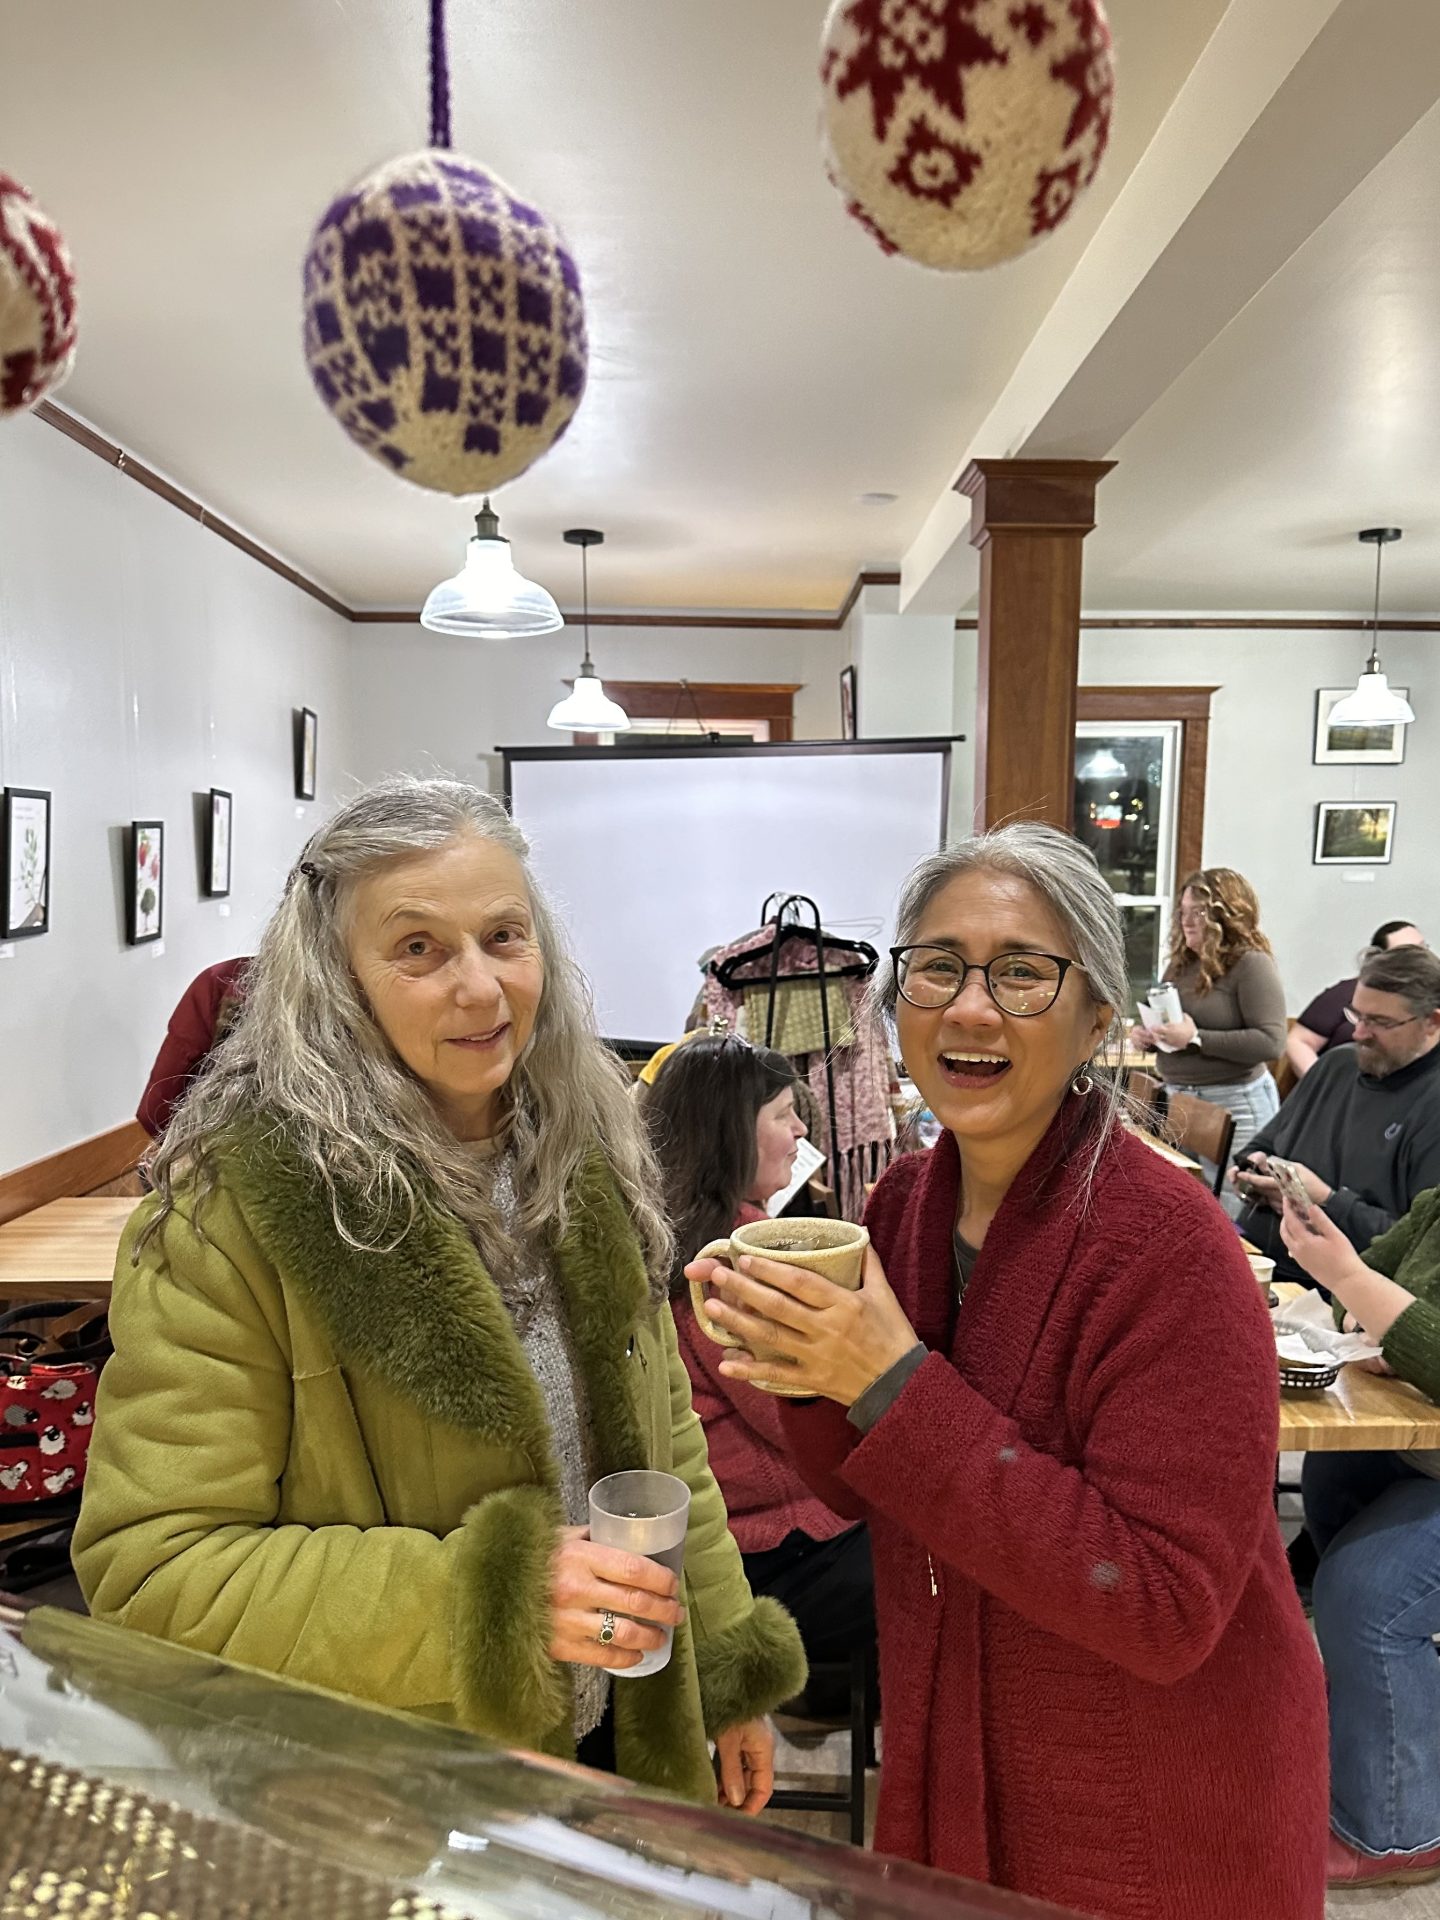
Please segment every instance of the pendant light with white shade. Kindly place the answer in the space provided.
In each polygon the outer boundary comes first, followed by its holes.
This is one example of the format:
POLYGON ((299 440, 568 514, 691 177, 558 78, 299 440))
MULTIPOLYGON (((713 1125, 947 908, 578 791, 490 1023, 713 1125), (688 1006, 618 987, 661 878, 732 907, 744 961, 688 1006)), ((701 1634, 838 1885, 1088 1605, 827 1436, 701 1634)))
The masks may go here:
POLYGON ((534 637, 558 631, 565 625, 555 601, 544 588, 526 579, 515 567, 509 541, 500 533, 499 521, 487 496, 476 520, 476 532, 468 542, 462 572, 437 585, 428 596, 420 616, 421 625, 430 631, 470 638, 499 639, 534 637))
POLYGON ((623 708, 607 697, 591 660, 588 626, 588 549, 603 542, 603 532, 587 528, 573 528, 563 532, 564 541, 582 548, 582 575, 584 658, 571 692, 551 709, 547 723, 553 729, 575 732, 611 733, 627 730, 631 723, 623 708))
POLYGON ((1328 726, 1397 726, 1413 722, 1415 715, 1407 700, 1390 689, 1378 655, 1378 642, 1381 584, 1381 565, 1384 547, 1402 538, 1402 529, 1389 527, 1363 529, 1358 535, 1359 541, 1376 547, 1375 595, 1370 656, 1354 691, 1336 704, 1328 716, 1328 726))

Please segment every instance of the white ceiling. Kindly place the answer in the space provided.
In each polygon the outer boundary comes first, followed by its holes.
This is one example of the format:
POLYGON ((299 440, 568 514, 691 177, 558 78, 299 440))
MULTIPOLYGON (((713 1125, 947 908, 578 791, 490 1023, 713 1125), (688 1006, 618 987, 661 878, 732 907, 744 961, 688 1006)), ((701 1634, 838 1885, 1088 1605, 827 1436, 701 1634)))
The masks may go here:
POLYGON ((1375 556, 1354 539, 1362 526, 1399 525, 1406 537, 1384 557, 1384 609, 1394 615, 1440 612, 1440 228, 1435 197, 1440 175, 1440 109, 1435 109, 1388 155, 1113 450, 1118 465, 1101 490, 1098 525, 1086 548, 1087 604, 1107 611, 1209 607, 1217 610, 1300 609, 1369 614, 1375 556))
MULTIPOLYGON (((1227 0, 1110 0, 1121 74, 1117 131, 1097 189, 1070 227, 1021 262, 978 277, 931 276, 883 258, 842 213, 817 161, 815 59, 825 0, 451 0, 456 142, 543 204, 566 229, 585 277, 593 350, 591 388, 568 439, 499 502, 524 566, 573 604, 577 561, 558 534, 575 522, 603 526, 610 542, 592 569, 596 601, 614 607, 833 608, 862 564, 898 563, 1199 56, 1227 0), (865 490, 896 492, 891 508, 859 507, 865 490)), ((381 160, 425 142, 423 0, 5 0, 0 96, 0 162, 25 180, 69 236, 81 282, 81 357, 60 400, 356 606, 413 606, 457 561, 467 509, 392 480, 351 447, 312 394, 299 346, 299 266, 311 223, 339 187, 381 160)), ((1209 585, 1171 514, 1192 504, 1180 478, 1162 503, 1138 480, 1145 540, 1116 539, 1115 591, 1154 597, 1164 576, 1209 585)), ((1395 270, 1394 339, 1424 336, 1417 277, 1403 260, 1395 270)), ((1224 504, 1207 498, 1206 546, 1223 551, 1224 504)), ((1296 510, 1291 521, 1314 537, 1323 517, 1296 510)), ((1206 426, 1204 392, 1192 396, 1192 431, 1206 426)))

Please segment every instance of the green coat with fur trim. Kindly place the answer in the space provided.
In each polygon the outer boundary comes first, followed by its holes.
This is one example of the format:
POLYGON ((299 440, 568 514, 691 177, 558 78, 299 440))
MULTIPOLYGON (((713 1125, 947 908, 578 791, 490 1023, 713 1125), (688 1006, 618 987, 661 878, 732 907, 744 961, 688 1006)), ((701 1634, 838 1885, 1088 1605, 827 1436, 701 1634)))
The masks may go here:
MULTIPOLYGON (((115 1354, 103 1374, 73 1561, 95 1615, 269 1671, 465 1726, 508 1744, 573 1755, 571 1670, 549 1660, 548 1568, 562 1514, 545 1407, 499 1294, 460 1222, 426 1208, 395 1253, 359 1253, 340 1240, 319 1183, 257 1130, 229 1153, 197 1234, 185 1200, 131 1266, 135 1236, 158 1202, 141 1205, 121 1245, 111 1315, 115 1354)), ((580 1181, 556 1266, 591 1407, 600 1472, 649 1467, 677 1473, 692 1489, 683 1599, 689 1611, 666 1670, 613 1687, 617 1765, 628 1778, 714 1802, 705 1737, 772 1708, 803 1685, 805 1661, 794 1622, 773 1601, 752 1599, 711 1471, 667 1303, 651 1298, 635 1235, 608 1171, 597 1155, 580 1181)))

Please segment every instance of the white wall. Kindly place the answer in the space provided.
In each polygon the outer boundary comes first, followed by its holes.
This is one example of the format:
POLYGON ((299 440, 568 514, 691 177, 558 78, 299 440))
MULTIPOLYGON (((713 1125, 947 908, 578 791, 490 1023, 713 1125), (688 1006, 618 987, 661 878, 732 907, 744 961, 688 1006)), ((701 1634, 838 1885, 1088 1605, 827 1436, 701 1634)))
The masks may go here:
POLYGON ((974 733, 977 645, 974 633, 957 633, 950 615, 899 614, 897 587, 868 586, 861 592, 844 633, 846 657, 856 666, 858 734, 865 739, 965 735, 951 748, 950 797, 947 836, 951 841, 969 832, 973 800, 974 733))
POLYGON ((193 975, 215 960, 251 950, 297 847, 348 783, 351 760, 347 652, 355 628, 41 422, 27 418, 0 424, 0 783, 52 789, 51 933, 19 941, 0 965, 0 1171, 11 1169, 115 1125, 132 1115, 172 1007, 193 975), (130 949, 124 939, 122 830, 133 817, 165 820, 168 862, 163 943, 130 949), (200 898, 193 795, 214 785, 234 792, 232 897, 225 903, 200 898), (319 714, 319 798, 303 807, 293 799, 291 711, 307 704, 319 714))
POLYGON ((1205 864, 1233 866, 1252 880, 1285 982, 1289 1011, 1296 1014, 1318 990, 1353 971, 1355 954, 1378 923, 1410 918, 1440 947, 1440 635, 1384 635, 1381 653, 1392 685, 1409 687, 1415 714, 1404 764, 1392 768, 1312 765, 1316 689, 1353 685, 1367 650, 1364 635, 1322 631, 1090 630, 1082 633, 1081 684, 1214 685, 1204 837, 1205 864), (1318 800, 1398 801, 1393 859, 1388 866, 1345 868, 1312 865, 1315 807, 1318 800))
MULTIPOLYGON (((546 728, 546 717, 580 663, 584 643, 576 627, 531 641, 477 642, 431 634, 417 625, 379 624, 352 628, 357 765, 367 779, 392 771, 445 773, 487 782, 499 792, 502 776, 497 746, 559 745, 565 737, 546 728)), ((800 684, 794 703, 795 734, 798 739, 835 738, 839 732, 839 673, 847 658, 839 632, 716 628, 593 627, 591 651, 602 680, 677 680, 800 684)))

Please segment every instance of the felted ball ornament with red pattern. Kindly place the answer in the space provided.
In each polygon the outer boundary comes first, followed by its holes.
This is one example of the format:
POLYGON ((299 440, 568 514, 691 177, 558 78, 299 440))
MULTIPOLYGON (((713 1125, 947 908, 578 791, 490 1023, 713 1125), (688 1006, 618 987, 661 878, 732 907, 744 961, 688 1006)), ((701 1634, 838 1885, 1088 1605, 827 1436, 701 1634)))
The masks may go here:
POLYGON ((391 470, 420 486, 455 495, 486 493, 523 473, 561 437, 580 403, 588 373, 585 317, 578 270, 556 227, 484 166, 451 151, 431 149, 391 161, 363 178, 328 209, 314 231, 304 268, 305 351, 315 389, 352 439, 391 470))
POLYGON ((75 275, 61 234, 18 181, 0 169, 0 417, 29 409, 66 377, 73 363, 76 340, 75 275))
POLYGON ((974 269, 1013 258, 1063 222, 1096 174, 1109 135, 1115 82, 1111 34, 1100 0, 833 0, 822 39, 823 130, 827 169, 849 210, 885 250, 939 270, 974 269))

